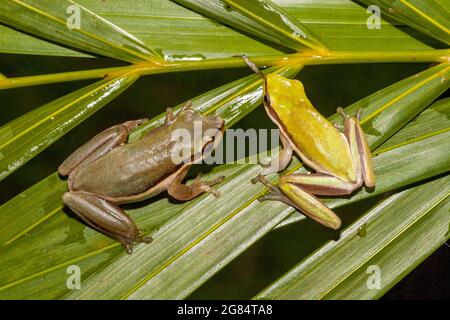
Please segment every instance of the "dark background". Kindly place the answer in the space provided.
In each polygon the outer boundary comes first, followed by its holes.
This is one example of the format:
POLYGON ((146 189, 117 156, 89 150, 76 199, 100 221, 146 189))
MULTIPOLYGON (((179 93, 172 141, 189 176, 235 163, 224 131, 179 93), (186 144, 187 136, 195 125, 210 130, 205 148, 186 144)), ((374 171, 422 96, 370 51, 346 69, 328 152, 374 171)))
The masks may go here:
MULTIPOLYGON (((199 71, 146 76, 140 79, 124 93, 14 173, 0 183, 0 205, 55 171, 59 164, 74 150, 103 129, 128 120, 156 116, 168 106, 174 106, 216 87, 250 74, 248 68, 199 71)), ((295 265, 305 254, 316 250, 316 245, 305 243, 304 235, 313 232, 322 233, 325 241, 330 236, 320 225, 310 222, 292 225, 270 233, 241 255, 190 296, 194 299, 249 299, 295 265)), ((304 69, 298 77, 304 84, 311 102, 325 115, 331 115, 337 106, 344 107, 376 91, 428 67, 428 64, 374 64, 367 65, 310 66, 304 69)), ((387 293, 382 299, 450 299, 450 277, 448 272, 450 264, 449 245, 444 245, 387 293)), ((38 107, 95 81, 80 81, 68 83, 6 90, 0 90, 0 126, 38 107)), ((43 57, 0 54, 0 71, 10 77, 114 66, 120 64, 109 59, 43 57)), ((243 128, 274 128, 273 124, 268 120, 262 108, 259 108, 235 126, 243 128)), ((380 199, 371 199, 354 207, 346 207, 337 211, 346 226, 380 199)))

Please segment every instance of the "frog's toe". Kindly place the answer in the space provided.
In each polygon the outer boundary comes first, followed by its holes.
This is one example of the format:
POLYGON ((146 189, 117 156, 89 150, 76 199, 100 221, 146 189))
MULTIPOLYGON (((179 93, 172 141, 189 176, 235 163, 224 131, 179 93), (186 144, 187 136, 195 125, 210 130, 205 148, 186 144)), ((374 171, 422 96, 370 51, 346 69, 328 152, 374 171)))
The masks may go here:
POLYGON ((151 237, 143 237, 141 242, 148 244, 153 242, 153 238, 151 237))
POLYGON ((276 192, 278 191, 278 188, 273 185, 270 181, 266 179, 264 175, 260 174, 259 175, 251 180, 252 184, 257 184, 255 183, 260 182, 265 186, 271 191, 276 192))
POLYGON ((333 126, 337 129, 339 130, 343 130, 344 128, 344 127, 341 123, 333 122, 333 126))
POLYGON ((131 243, 128 243, 124 245, 127 252, 127 254, 131 255, 133 252, 133 248, 131 243))
POLYGON ((138 230, 135 238, 133 242, 136 243, 145 243, 147 244, 152 242, 153 240, 154 239, 150 236, 146 236, 142 235, 142 230, 138 230))
POLYGON ((220 192, 214 189, 210 188, 208 188, 210 189, 206 191, 210 193, 214 196, 214 197, 219 198, 221 194, 220 193, 220 192))
POLYGON ((225 179, 225 176, 222 176, 218 177, 210 181, 208 181, 208 183, 210 186, 215 185, 221 182, 225 179))
POLYGON ((268 158, 264 159, 258 159, 257 164, 264 168, 269 168, 271 165, 272 159, 268 158))
POLYGON ((136 238, 136 242, 139 243, 143 243, 148 244, 153 242, 153 238, 149 236, 148 237, 146 236, 140 236, 136 238))

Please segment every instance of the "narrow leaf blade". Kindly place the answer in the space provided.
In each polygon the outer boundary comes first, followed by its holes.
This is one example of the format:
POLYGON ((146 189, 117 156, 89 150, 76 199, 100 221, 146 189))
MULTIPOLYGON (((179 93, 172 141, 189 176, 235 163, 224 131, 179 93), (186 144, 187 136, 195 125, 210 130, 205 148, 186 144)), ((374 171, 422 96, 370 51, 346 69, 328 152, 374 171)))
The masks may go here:
POLYGON ((449 238, 448 228, 449 224, 448 210, 450 190, 450 175, 441 178, 396 194, 376 206, 343 232, 339 241, 328 242, 310 256, 306 258, 285 275, 256 296, 257 299, 371 299, 379 297, 449 238), (376 286, 371 286, 369 276, 373 278, 375 267, 380 277, 376 286))
POLYGON ((85 119, 101 108, 129 87, 138 77, 132 74, 128 74, 115 78, 109 78, 98 82, 69 94, 36 109, 0 127, 0 181, 16 170, 65 134, 85 119))
POLYGON ((288 13, 277 6, 268 0, 249 1, 233 0, 215 0, 206 2, 197 0, 176 0, 176 2, 203 15, 213 18, 225 24, 251 34, 255 36, 295 50, 304 49, 305 46, 316 50, 323 51, 327 49, 306 27, 288 13))
MULTIPOLYGON (((250 56, 267 56, 283 54, 283 50, 269 45, 215 22, 173 2, 165 0, 134 0, 131 7, 128 1, 118 1, 78 0, 77 3, 100 15, 121 28, 137 36, 145 43, 146 47, 153 48, 167 60, 197 60, 215 58, 224 58, 245 53, 250 56)), ((430 45, 423 41, 423 34, 409 29, 405 32, 400 28, 382 20, 380 30, 369 30, 366 25, 366 21, 369 16, 365 8, 350 0, 336 0, 331 2, 327 0, 305 1, 276 0, 274 3, 303 24, 325 42, 326 46, 334 51, 408 51, 433 49, 430 45)), ((0 52, 66 56, 85 56, 87 55, 27 35, 4 26, 0 26, 0 52)))
POLYGON ((450 44, 450 14, 448 1, 432 0, 427 1, 415 0, 402 0, 398 1, 390 0, 377 0, 373 1, 363 0, 367 5, 377 5, 382 8, 384 14, 411 27, 420 31, 448 45, 450 44))
POLYGON ((70 0, 48 0, 44 1, 28 0, 0 0, 0 22, 51 41, 61 43, 85 52, 97 54, 131 62, 136 62, 150 60, 160 60, 159 56, 153 51, 145 46, 141 41, 127 32, 91 11, 70 0))

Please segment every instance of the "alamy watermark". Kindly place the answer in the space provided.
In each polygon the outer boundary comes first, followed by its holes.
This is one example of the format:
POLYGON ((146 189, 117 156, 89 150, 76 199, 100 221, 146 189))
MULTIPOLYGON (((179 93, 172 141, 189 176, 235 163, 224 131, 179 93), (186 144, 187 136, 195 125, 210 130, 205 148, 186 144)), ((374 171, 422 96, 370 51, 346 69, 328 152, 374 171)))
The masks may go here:
POLYGON ((366 272, 369 275, 366 281, 366 287, 370 290, 380 290, 381 288, 381 280, 382 282, 381 274, 381 270, 379 266, 375 265, 369 265, 366 272))
POLYGON ((209 129, 203 130, 203 125, 202 121, 194 121, 193 130, 180 128, 173 131, 171 137, 172 144, 171 153, 171 159, 174 164, 178 165, 184 163, 195 163, 218 164, 232 163, 245 164, 254 164, 261 163, 265 165, 270 165, 274 158, 270 156, 270 149, 278 146, 280 134, 278 129, 249 129, 245 130, 241 129, 228 129, 223 134, 220 130, 214 129, 209 129))
POLYGON ((368 29, 372 30, 377 29, 381 29, 381 10, 379 6, 375 5, 370 5, 367 9, 367 13, 371 14, 367 19, 366 24, 368 29))
POLYGON ((79 266, 77 265, 69 265, 66 270, 66 273, 68 276, 66 280, 66 287, 70 290, 80 290, 81 288, 81 270, 79 266))
POLYGON ((69 30, 80 29, 81 29, 81 10, 80 6, 79 6, 75 4, 68 6, 66 9, 67 14, 69 15, 67 19, 66 20, 66 25, 69 30))

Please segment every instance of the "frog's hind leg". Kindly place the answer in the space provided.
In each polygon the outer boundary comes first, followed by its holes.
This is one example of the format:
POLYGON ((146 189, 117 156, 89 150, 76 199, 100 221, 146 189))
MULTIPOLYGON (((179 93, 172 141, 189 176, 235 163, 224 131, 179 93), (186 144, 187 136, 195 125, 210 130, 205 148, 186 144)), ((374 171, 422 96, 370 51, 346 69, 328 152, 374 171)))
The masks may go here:
POLYGON ((263 177, 260 176, 256 178, 269 188, 270 193, 258 199, 259 201, 272 200, 281 201, 295 208, 303 213, 307 216, 323 225, 333 229, 337 229, 341 226, 341 221, 337 215, 309 191, 305 185, 289 182, 282 179, 290 176, 281 177, 278 188, 272 185, 263 177))
POLYGON ((80 218, 91 227, 104 234, 119 241, 126 249, 129 254, 131 254, 133 244, 138 242, 151 243, 152 237, 144 237, 131 218, 118 206, 96 195, 84 192, 76 192, 72 191, 64 194, 63 199, 64 203, 80 218))
POLYGON ((217 184, 224 180, 224 176, 208 181, 200 181, 201 175, 200 173, 195 180, 191 184, 187 185, 182 183, 182 182, 186 175, 189 168, 189 166, 185 166, 187 167, 179 173, 177 177, 172 181, 167 189, 168 193, 174 198, 181 201, 187 201, 192 199, 196 197, 202 193, 207 192, 212 194, 216 197, 220 197, 220 193, 212 188, 212 186, 217 184))
POLYGON ((97 159, 114 148, 126 142, 130 131, 139 125, 149 120, 147 119, 138 119, 140 120, 129 121, 109 128, 101 132, 79 148, 74 152, 59 166, 58 171, 63 176, 69 175, 73 170, 81 165, 84 165, 97 159))
POLYGON ((362 179, 365 185, 370 188, 375 187, 375 174, 374 174, 372 157, 366 137, 360 123, 362 109, 357 110, 356 117, 348 116, 341 107, 336 110, 343 116, 345 122, 344 125, 344 133, 349 144, 351 151, 355 168, 359 176, 358 179, 362 179))
POLYGON ((295 203, 294 203, 287 197, 283 194, 279 188, 275 186, 271 183, 262 175, 258 175, 257 177, 252 179, 251 182, 254 184, 259 181, 260 182, 265 186, 266 186, 269 191, 268 193, 258 198, 257 200, 261 202, 269 200, 272 201, 280 201, 285 203, 291 206, 296 207, 295 203))
POLYGON ((335 196, 350 195, 353 191, 362 185, 352 182, 346 182, 336 177, 327 174, 321 173, 311 173, 309 174, 292 174, 280 177, 280 184, 289 184, 287 183, 298 185, 304 189, 312 194, 318 195, 335 196))

